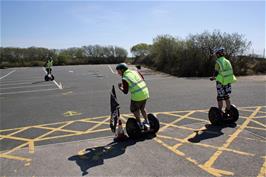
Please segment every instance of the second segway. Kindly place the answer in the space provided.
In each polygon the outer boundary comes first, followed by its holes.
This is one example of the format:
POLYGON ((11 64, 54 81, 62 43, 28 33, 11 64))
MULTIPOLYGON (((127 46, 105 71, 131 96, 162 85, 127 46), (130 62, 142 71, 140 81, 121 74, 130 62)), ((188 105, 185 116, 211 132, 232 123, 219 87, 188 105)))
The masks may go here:
POLYGON ((208 114, 209 119, 212 125, 222 125, 235 123, 238 120, 239 116, 239 112, 236 106, 231 104, 229 112, 227 109, 225 112, 221 112, 221 110, 216 107, 211 107, 208 114))
POLYGON ((143 129, 141 129, 137 122, 138 121, 134 118, 129 118, 126 123, 126 129, 128 136, 132 138, 136 138, 140 137, 143 133, 152 133, 156 134, 158 131, 160 127, 160 124, 158 119, 155 115, 150 113, 150 114, 147 115, 149 121, 150 127, 148 130, 145 126, 145 124, 143 129))

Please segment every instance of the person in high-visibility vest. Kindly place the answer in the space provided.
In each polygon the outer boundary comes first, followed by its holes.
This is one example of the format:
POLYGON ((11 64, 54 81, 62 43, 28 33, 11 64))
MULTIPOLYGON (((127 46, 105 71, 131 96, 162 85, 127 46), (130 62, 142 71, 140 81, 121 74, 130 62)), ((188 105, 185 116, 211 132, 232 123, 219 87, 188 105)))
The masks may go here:
POLYGON ((53 64, 53 60, 52 57, 49 57, 45 65, 47 73, 47 74, 51 74, 53 64))
POLYGON ((149 91, 147 86, 144 80, 144 78, 140 72, 129 69, 127 65, 125 63, 121 63, 116 66, 116 69, 118 73, 122 78, 122 83, 118 83, 118 87, 125 95, 129 92, 131 93, 131 97, 130 110, 134 115, 140 127, 141 128, 145 128, 144 127, 148 129, 150 128, 149 122, 147 117, 147 113, 145 108, 147 100, 149 99, 149 91), (140 116, 140 112, 145 120, 143 124, 141 123, 140 116))
POLYGON ((225 112, 229 111, 231 105, 229 93, 230 95, 232 91, 231 84, 237 81, 236 77, 234 75, 232 66, 229 60, 224 57, 224 48, 222 47, 220 48, 214 50, 216 56, 217 56, 214 73, 212 77, 210 77, 210 80, 216 80, 217 97, 218 107, 221 111, 222 113, 223 105, 223 101, 225 101, 226 105, 226 107, 225 112))

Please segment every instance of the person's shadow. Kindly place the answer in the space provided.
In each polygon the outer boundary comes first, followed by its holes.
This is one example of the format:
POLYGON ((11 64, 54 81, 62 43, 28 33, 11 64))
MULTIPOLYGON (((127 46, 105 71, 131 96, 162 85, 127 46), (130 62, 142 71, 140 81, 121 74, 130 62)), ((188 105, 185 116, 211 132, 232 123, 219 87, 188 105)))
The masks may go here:
POLYGON ((82 176, 86 175, 89 173, 87 171, 91 168, 99 165, 103 165, 104 164, 104 160, 107 159, 115 157, 121 155, 125 153, 127 147, 136 144, 136 142, 140 141, 144 141, 146 139, 150 139, 154 137, 155 136, 144 136, 144 137, 136 139, 128 139, 122 142, 112 142, 104 146, 95 147, 86 149, 86 154, 80 155, 75 155, 68 158, 68 160, 73 161, 75 161, 78 166, 79 166, 81 171, 82 171, 82 176))
POLYGON ((194 132, 196 133, 195 136, 187 140, 190 142, 195 143, 199 143, 200 141, 212 138, 218 137, 224 134, 222 131, 222 129, 229 127, 234 128, 236 127, 236 125, 234 122, 233 124, 229 124, 221 126, 215 126, 211 124, 207 124, 205 125, 206 129, 197 131, 194 132))

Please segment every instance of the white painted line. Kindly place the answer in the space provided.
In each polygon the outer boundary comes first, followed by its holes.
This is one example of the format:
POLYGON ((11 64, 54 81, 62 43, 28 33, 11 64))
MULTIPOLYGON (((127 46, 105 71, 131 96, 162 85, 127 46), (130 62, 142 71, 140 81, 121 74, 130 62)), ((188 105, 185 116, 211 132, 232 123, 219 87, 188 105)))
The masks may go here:
POLYGON ((17 70, 14 70, 5 75, 0 78, 0 80, 15 72, 17 70))
MULTIPOLYGON (((63 89, 63 87, 61 83, 59 85, 54 79, 53 81, 55 84, 59 89, 63 89)), ((46 74, 46 71, 44 67, 43 66, 43 70, 46 74)))
POLYGON ((27 86, 13 87, 8 87, 0 88, 0 90, 7 89, 12 89, 23 88, 27 88, 38 87, 42 87, 51 86, 54 84, 49 84, 47 85, 33 85, 27 86))
POLYGON ((6 86, 19 85, 25 85, 32 84, 32 82, 21 82, 17 83, 13 83, 1 84, 0 82, 0 86, 6 86))
POLYGON ((17 94, 26 93, 39 92, 50 91, 54 90, 58 90, 58 88, 55 88, 51 89, 44 89, 36 90, 26 91, 22 91, 12 92, 0 93, 0 95, 4 95, 17 94))
POLYGON ((63 87, 61 83, 59 85, 54 79, 53 81, 59 89, 63 89, 63 87))
POLYGON ((114 75, 115 73, 112 69, 110 65, 108 65, 109 68, 114 75))

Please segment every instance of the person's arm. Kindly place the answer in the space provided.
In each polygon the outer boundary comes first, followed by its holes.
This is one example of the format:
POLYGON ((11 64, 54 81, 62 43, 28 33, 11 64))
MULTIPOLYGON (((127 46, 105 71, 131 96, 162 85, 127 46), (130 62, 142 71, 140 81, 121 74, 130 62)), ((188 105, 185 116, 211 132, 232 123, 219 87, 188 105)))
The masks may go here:
POLYGON ((218 73, 219 69, 219 66, 216 62, 215 67, 215 68, 213 72, 213 76, 211 77, 210 78, 211 81, 215 80, 215 77, 218 75, 219 71, 218 73))
POLYGON ((125 94, 129 93, 128 92, 128 85, 127 80, 126 82, 123 78, 122 81, 122 83, 118 83, 120 84, 118 86, 121 91, 125 94))

